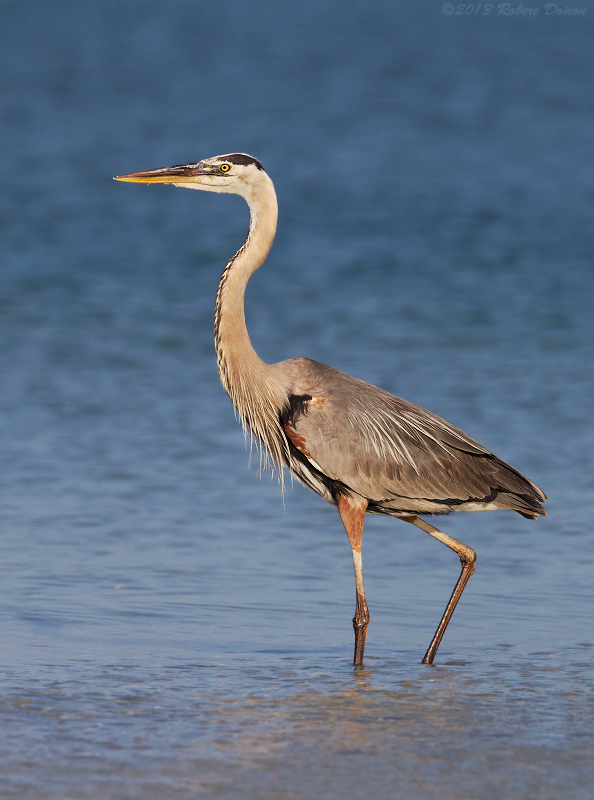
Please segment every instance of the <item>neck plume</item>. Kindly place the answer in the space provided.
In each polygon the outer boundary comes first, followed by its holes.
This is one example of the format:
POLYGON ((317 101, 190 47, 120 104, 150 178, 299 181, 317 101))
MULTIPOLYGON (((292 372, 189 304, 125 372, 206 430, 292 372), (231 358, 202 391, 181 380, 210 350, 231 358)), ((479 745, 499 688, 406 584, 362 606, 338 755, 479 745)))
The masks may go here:
POLYGON ((272 369, 259 358, 251 343, 245 322, 244 301, 246 287, 249 279, 265 260, 275 235, 278 211, 275 190, 269 177, 262 171, 260 182, 243 195, 249 205, 251 217, 248 235, 243 245, 227 264, 218 286, 215 308, 215 345, 220 378, 246 430, 263 444, 281 474, 286 448, 285 438, 280 425, 279 416, 286 394, 276 380, 272 369))

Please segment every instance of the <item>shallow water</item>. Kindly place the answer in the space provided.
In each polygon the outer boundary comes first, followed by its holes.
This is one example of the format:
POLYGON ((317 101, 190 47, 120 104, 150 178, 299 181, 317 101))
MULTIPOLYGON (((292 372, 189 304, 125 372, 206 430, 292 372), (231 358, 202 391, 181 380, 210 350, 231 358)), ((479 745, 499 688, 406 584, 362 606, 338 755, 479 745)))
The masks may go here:
POLYGON ((13 797, 179 797, 204 796, 253 798, 350 797, 386 796, 440 798, 589 797, 594 774, 592 758, 592 648, 567 648, 562 652, 519 653, 513 646, 485 648, 468 663, 443 653, 439 667, 413 666, 415 653, 400 651, 396 657, 370 657, 367 668, 355 674, 347 660, 337 655, 255 654, 204 659, 200 664, 155 658, 150 666, 126 663, 100 665, 81 659, 10 676, 14 687, 3 699, 1 710, 4 726, 16 729, 9 745, 3 748, 10 764, 4 773, 13 797))
POLYGON ((593 507, 593 158, 591 18, 448 18, 431 3, 338 5, 163 2, 61 3, 2 4, 0 107, 6 137, 1 153, 0 409, 3 464, 0 509, 1 797, 36 798, 218 797, 275 800, 394 798, 591 799, 594 780, 592 707, 593 507), (367 518, 363 554, 371 618, 365 670, 352 671, 353 574, 349 548, 336 511, 300 486, 281 488, 252 462, 217 375, 211 336, 214 296, 221 268, 245 236, 248 214, 240 199, 113 183, 110 176, 238 150, 259 156, 276 183, 280 207, 279 232, 269 261, 250 283, 246 313, 255 348, 269 362, 298 355, 315 358, 408 398, 452 421, 530 477, 548 493, 548 517, 531 523, 514 514, 450 515, 440 527, 477 550, 478 565, 431 668, 419 665, 458 574, 457 558, 440 544, 398 520, 367 518))

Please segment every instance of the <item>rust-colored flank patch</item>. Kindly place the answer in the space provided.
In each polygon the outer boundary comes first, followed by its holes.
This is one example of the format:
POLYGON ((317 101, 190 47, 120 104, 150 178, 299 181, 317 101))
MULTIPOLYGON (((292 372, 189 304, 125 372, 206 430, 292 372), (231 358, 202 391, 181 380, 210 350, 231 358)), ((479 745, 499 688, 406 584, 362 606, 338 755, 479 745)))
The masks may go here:
POLYGON ((297 449, 304 455, 308 458, 312 457, 307 449, 306 445, 305 438, 292 429, 288 424, 285 423, 284 430, 288 438, 297 449))

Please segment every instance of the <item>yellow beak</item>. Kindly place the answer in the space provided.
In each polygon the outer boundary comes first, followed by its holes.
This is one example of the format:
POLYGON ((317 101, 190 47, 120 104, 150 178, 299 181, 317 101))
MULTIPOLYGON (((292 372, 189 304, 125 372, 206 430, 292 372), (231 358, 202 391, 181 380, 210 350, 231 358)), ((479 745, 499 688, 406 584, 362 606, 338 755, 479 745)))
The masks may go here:
POLYGON ((171 167, 142 171, 135 172, 114 177, 114 180, 129 182, 147 183, 164 183, 177 184, 182 183, 203 174, 209 174, 205 169, 199 168, 198 164, 185 164, 171 167))

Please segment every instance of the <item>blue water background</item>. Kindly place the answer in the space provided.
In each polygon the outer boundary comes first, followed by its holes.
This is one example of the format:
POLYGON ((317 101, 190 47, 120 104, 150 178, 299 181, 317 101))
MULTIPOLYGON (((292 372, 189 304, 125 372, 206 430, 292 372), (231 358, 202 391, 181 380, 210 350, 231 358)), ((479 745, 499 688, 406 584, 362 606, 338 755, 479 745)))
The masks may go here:
POLYGON ((273 800, 519 798, 591 800, 594 781, 593 679, 594 533, 593 395, 594 197, 593 5, 577 0, 584 16, 540 16, 445 15, 440 2, 138 2, 4 1, 0 4, 0 181, 0 431, 1 439, 0 636, 2 647, 0 778, 4 798, 237 798, 273 800), (410 525, 369 517, 362 552, 371 619, 364 672, 351 670, 354 579, 350 550, 336 511, 299 485, 285 492, 252 462, 217 374, 212 339, 213 302, 220 271, 246 235, 249 214, 241 198, 115 183, 112 175, 237 151, 258 156, 276 184, 280 209, 278 235, 268 262, 249 284, 246 315, 254 346, 266 362, 306 355, 371 382, 442 415, 529 476, 549 494, 548 517, 531 523, 512 513, 449 516, 442 529, 478 550, 477 570, 447 632, 434 669, 419 665, 459 571, 455 555, 410 525))

